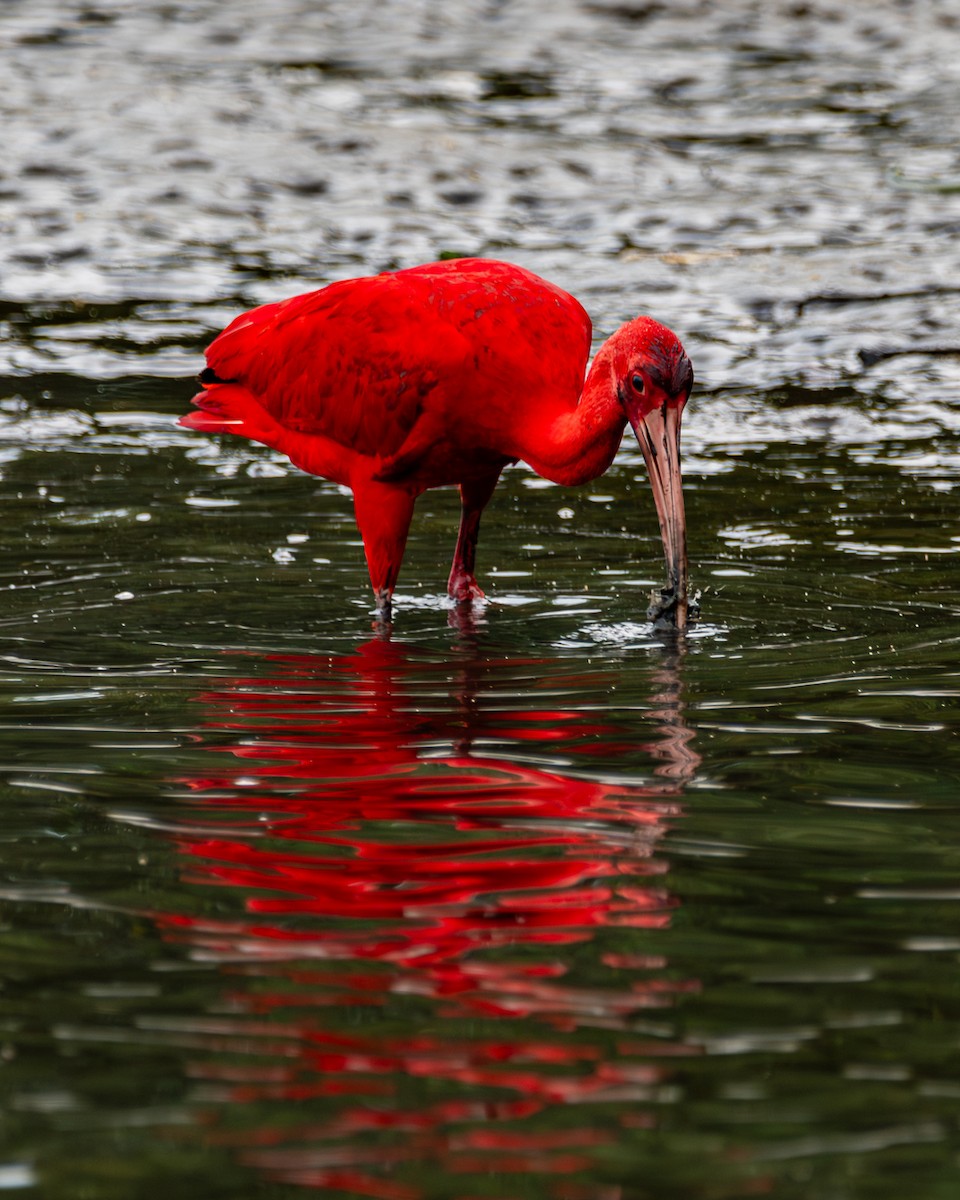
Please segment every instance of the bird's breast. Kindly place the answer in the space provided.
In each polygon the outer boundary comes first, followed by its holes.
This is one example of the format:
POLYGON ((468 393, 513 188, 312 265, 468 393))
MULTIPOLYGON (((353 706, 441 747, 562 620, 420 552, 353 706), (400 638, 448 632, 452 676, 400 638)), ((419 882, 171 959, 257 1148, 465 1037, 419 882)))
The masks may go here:
POLYGON ((475 447, 467 454, 454 447, 438 445, 431 449, 409 473, 404 481, 415 485, 420 491, 435 487, 453 485, 488 478, 493 472, 498 472, 515 459, 511 459, 500 453, 475 447))

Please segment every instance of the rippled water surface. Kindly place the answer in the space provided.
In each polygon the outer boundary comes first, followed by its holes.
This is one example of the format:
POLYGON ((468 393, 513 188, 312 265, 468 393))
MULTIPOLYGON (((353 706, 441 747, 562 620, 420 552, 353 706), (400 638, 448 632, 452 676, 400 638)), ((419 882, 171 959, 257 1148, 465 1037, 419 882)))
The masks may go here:
POLYGON ((960 831, 958 827, 960 652, 960 155, 960 24, 954 3, 495 3, 95 3, 8 0, 0 12, 0 592, 0 1192, 59 1198, 349 1196, 387 1200, 954 1197, 960 1172, 960 831), (684 435, 692 571, 704 618, 683 642, 660 637, 642 618, 663 567, 641 457, 626 445, 607 477, 572 492, 510 469, 486 516, 479 563, 491 602, 473 614, 451 609, 444 594, 457 497, 441 490, 420 499, 391 630, 376 629, 349 497, 262 447, 177 429, 205 343, 240 309, 344 277, 460 253, 507 257, 554 279, 585 301, 599 338, 642 309, 679 331, 698 371, 684 435))

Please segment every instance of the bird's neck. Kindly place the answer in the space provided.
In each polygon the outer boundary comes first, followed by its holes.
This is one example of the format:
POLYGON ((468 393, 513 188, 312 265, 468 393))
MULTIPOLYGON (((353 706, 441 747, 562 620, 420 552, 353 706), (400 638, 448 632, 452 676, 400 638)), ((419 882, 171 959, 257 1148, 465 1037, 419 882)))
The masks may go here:
POLYGON ((568 400, 551 402, 548 411, 540 410, 528 430, 528 443, 518 455, 539 474, 556 483, 566 486, 582 484, 599 476, 610 466, 619 447, 626 419, 617 397, 614 377, 608 357, 601 348, 586 378, 579 400, 571 405, 568 400))

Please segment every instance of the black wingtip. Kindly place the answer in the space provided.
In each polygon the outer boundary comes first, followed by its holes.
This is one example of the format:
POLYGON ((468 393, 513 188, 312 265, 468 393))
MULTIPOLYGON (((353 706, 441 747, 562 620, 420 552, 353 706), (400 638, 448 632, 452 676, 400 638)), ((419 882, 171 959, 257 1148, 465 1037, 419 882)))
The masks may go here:
POLYGON ((198 380, 201 384, 205 385, 222 384, 232 382, 232 381, 223 379, 219 377, 214 369, 208 366, 198 375, 198 380))

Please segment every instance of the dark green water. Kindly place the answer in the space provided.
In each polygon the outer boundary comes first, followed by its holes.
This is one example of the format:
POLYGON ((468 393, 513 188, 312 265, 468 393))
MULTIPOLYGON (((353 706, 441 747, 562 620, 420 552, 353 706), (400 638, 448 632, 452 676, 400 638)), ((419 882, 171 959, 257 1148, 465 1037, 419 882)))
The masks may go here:
POLYGON ((0 512, 0 1191, 49 1198, 374 1196, 389 1200, 580 1200, 953 1198, 960 1175, 960 748, 960 571, 955 114, 957 32, 947 5, 854 7, 552 5, 549 24, 529 6, 303 6, 284 0, 270 17, 252 6, 9 5, 0 18, 8 154, 0 178, 0 512), (334 277, 431 258, 451 248, 515 258, 579 292, 603 332, 644 306, 679 329, 699 375, 684 429, 691 569, 704 618, 684 641, 661 639, 642 620, 662 560, 641 458, 626 446, 607 477, 570 492, 511 469, 485 517, 479 561, 490 603, 469 615, 450 609, 443 592, 458 516, 454 494, 421 498, 389 633, 376 629, 349 498, 262 448, 178 430, 202 347, 236 310, 334 277))

